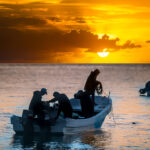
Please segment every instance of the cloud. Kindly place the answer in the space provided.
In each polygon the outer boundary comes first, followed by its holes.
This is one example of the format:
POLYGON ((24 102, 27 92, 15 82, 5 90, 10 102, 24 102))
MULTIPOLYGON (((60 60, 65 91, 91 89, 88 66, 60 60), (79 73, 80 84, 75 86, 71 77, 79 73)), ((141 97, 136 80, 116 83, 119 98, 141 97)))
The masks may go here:
POLYGON ((82 50, 87 49, 86 53, 87 52, 97 52, 103 49, 104 48, 109 48, 114 49, 111 51, 118 51, 122 49, 133 48, 138 48, 142 46, 138 45, 137 45, 128 41, 122 45, 116 45, 119 40, 118 38, 114 39, 109 39, 109 36, 105 35, 100 39, 99 40, 98 36, 90 32, 82 30, 78 31, 74 30, 67 32, 57 29, 55 27, 51 30, 43 30, 39 31, 33 30, 25 30, 25 31, 13 29, 0 29, 1 34, 0 35, 0 54, 1 52, 0 59, 2 61, 13 61, 18 60, 22 61, 39 60, 49 60, 49 62, 55 62, 55 59, 58 53, 67 53, 71 52, 74 53, 79 52, 77 53, 82 53, 82 50))
POLYGON ((76 17, 72 19, 74 20, 73 21, 77 22, 78 23, 82 23, 80 24, 85 23, 86 23, 85 19, 82 17, 76 17))
POLYGON ((150 40, 147 40, 146 43, 150 43, 150 40))
POLYGON ((129 0, 124 1, 122 0, 75 0, 77 1, 71 0, 62 0, 61 3, 72 4, 103 4, 110 5, 114 4, 119 5, 126 5, 141 6, 150 6, 149 0, 141 0, 143 1, 139 0, 131 0, 133 1, 129 0))
POLYGON ((16 16, 8 17, 2 17, 1 15, 0 20, 0 28, 10 28, 20 26, 24 27, 25 26, 42 26, 47 24, 46 20, 40 18, 34 17, 14 17, 16 16))
MULTIPOLYGON (((90 52, 95 53, 101 51, 105 48, 112 52, 119 51, 125 49, 140 48, 141 46, 134 43, 129 40, 123 44, 119 45, 119 38, 111 39, 108 35, 104 35, 101 39, 97 35, 90 32, 91 26, 90 21, 94 20, 96 23, 96 18, 99 21, 103 20, 103 16, 106 12, 103 9, 100 14, 98 10, 88 11, 92 8, 79 5, 51 4, 37 3, 31 3, 29 4, 17 4, 19 5, 11 4, 2 4, 2 8, 8 8, 6 9, 0 9, 0 61, 3 62, 8 61, 12 62, 37 61, 44 61, 53 62, 57 61, 60 55, 69 56, 66 54, 72 54, 72 56, 75 54, 83 54, 90 52), (97 18, 96 15, 100 15, 101 18, 97 18), (92 15, 94 19, 90 19, 92 15)), ((95 3, 99 3, 96 0, 95 3)), ((108 19, 105 15, 104 17, 108 19)), ((86 1, 89 2, 93 1, 86 1)))
POLYGON ((133 43, 129 40, 127 41, 123 44, 121 45, 117 45, 117 44, 113 47, 112 48, 110 47, 111 48, 110 52, 113 52, 118 51, 122 49, 128 49, 137 48, 141 48, 142 46, 138 44, 133 43))
POLYGON ((62 22, 62 19, 59 17, 48 17, 50 18, 46 18, 53 22, 62 22))
POLYGON ((133 43, 129 40, 127 42, 126 40, 126 44, 125 42, 122 46, 117 46, 123 49, 132 48, 141 48, 142 46, 141 45, 137 45, 133 43))
POLYGON ((102 38, 99 39, 98 36, 90 32, 82 30, 78 31, 72 30, 70 33, 66 34, 65 40, 66 38, 68 43, 68 40, 70 45, 71 43, 72 47, 81 48, 87 49, 87 52, 96 52, 103 51, 104 48, 112 49, 109 51, 113 52, 118 51, 122 49, 142 48, 141 47, 141 45, 137 45, 128 40, 124 44, 120 45, 116 43, 121 39, 118 39, 120 38, 110 39, 108 35, 103 35, 102 38))
POLYGON ((0 26, 16 27, 16 28, 21 25, 22 27, 25 26, 32 26, 37 27, 41 26, 42 29, 44 27, 42 26, 47 26, 49 24, 55 24, 55 26, 59 25, 60 28, 65 28, 69 27, 68 28, 76 26, 75 28, 80 25, 82 26, 86 23, 85 19, 86 20, 84 16, 82 16, 82 9, 80 6, 79 8, 76 6, 67 6, 56 4, 35 3, 34 3, 29 3, 31 4, 17 4, 19 5, 13 4, 2 4, 2 8, 7 8, 7 10, 5 9, 1 10, 0 8, 0 26))

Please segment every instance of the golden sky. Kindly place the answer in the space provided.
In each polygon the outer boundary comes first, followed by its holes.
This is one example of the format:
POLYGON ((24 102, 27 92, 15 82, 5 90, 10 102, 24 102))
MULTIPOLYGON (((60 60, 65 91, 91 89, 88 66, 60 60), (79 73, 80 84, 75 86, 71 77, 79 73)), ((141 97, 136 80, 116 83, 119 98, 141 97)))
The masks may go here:
POLYGON ((119 0, 0 0, 0 62, 17 62, 56 63, 150 63, 150 0, 125 0, 127 1, 119 0), (110 53, 105 57, 100 57, 97 53, 105 50, 110 53))

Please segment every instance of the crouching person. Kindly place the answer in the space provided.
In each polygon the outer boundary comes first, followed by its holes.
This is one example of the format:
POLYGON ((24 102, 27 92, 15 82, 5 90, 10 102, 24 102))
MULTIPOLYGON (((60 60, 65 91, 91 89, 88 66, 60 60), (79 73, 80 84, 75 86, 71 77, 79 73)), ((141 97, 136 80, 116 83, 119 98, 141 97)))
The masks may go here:
POLYGON ((78 90, 78 94, 77 92, 74 96, 76 99, 80 99, 80 102, 82 111, 82 115, 86 118, 90 117, 94 115, 94 104, 92 100, 87 92, 83 92, 81 89, 79 92, 78 90))
POLYGON ((57 120, 61 112, 65 113, 64 114, 64 117, 67 118, 72 118, 72 107, 69 99, 65 94, 61 94, 58 92, 54 92, 53 94, 54 98, 49 101, 49 103, 58 101, 59 106, 56 118, 55 119, 57 120))

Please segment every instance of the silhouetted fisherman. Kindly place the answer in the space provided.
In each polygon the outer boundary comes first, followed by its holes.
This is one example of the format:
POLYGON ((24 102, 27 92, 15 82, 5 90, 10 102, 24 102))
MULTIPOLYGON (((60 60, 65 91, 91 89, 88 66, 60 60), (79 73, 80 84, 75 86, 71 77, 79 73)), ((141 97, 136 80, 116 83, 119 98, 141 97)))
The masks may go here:
POLYGON ((48 102, 52 103, 50 102, 54 102, 58 101, 59 105, 59 106, 56 118, 55 119, 57 120, 61 112, 62 112, 64 113, 64 117, 67 118, 72 118, 72 107, 69 99, 65 94, 61 94, 58 92, 54 92, 53 95, 55 97, 48 102))
POLYGON ((76 98, 81 100, 80 101, 82 111, 82 115, 86 118, 90 117, 94 115, 94 105, 92 100, 89 95, 89 94, 86 93, 88 92, 84 92, 81 90, 73 96, 76 98))
POLYGON ((144 94, 147 93, 147 96, 150 96, 150 81, 149 81, 145 84, 145 88, 143 89, 141 89, 139 90, 140 94, 144 94))
POLYGON ((42 103, 42 96, 46 94, 47 94, 47 89, 46 88, 42 88, 41 91, 34 91, 33 96, 30 103, 29 107, 29 111, 30 109, 33 113, 33 117, 35 117, 37 115, 40 122, 41 122, 41 124, 44 119, 44 110, 43 112, 44 108, 44 107, 42 103))
POLYGON ((100 72, 98 69, 94 69, 96 70, 92 71, 88 77, 84 87, 84 90, 88 93, 86 94, 92 95, 92 99, 94 104, 95 104, 95 90, 96 90, 98 94, 102 94, 103 90, 103 88, 101 82, 96 80, 97 76, 101 73, 100 72))

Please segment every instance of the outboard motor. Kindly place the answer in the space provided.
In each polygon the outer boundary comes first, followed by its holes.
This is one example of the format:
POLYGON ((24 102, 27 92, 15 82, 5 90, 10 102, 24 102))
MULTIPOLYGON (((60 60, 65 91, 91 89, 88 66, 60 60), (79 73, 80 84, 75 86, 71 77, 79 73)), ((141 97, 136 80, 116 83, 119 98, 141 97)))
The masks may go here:
POLYGON ((22 124, 25 125, 27 123, 28 119, 32 119, 33 117, 33 112, 30 110, 23 110, 22 117, 22 124))

